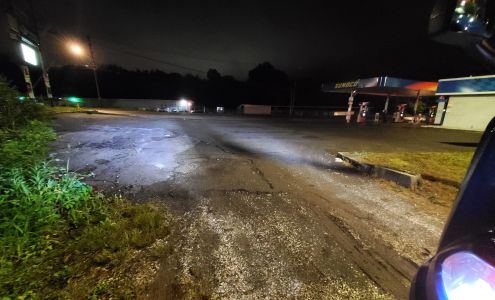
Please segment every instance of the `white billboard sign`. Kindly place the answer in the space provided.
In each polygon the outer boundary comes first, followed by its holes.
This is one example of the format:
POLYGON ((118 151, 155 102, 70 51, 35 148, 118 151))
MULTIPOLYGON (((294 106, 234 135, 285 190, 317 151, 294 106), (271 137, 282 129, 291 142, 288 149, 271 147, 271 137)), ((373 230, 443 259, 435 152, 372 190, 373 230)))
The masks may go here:
POLYGON ((26 45, 28 44, 21 43, 20 45, 23 58, 25 62, 35 66, 39 65, 38 64, 38 59, 37 54, 35 49, 30 46, 26 45))

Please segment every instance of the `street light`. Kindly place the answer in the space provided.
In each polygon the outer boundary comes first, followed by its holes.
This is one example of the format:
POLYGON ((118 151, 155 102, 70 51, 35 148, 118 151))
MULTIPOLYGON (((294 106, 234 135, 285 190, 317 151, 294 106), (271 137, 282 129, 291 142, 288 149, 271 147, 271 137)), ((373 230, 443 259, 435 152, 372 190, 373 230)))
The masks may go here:
POLYGON ((84 55, 84 50, 82 46, 74 42, 71 42, 67 44, 67 46, 70 52, 76 56, 80 57, 84 55))
MULTIPOLYGON (((95 82, 95 85, 100 107, 102 107, 102 102, 96 69, 97 69, 97 65, 94 56, 91 40, 89 34, 87 37, 87 43, 89 50, 89 54, 92 64, 93 73, 95 82)), ((82 57, 85 56, 85 52, 84 48, 81 44, 74 42, 70 42, 66 45, 72 54, 78 57, 82 57)))

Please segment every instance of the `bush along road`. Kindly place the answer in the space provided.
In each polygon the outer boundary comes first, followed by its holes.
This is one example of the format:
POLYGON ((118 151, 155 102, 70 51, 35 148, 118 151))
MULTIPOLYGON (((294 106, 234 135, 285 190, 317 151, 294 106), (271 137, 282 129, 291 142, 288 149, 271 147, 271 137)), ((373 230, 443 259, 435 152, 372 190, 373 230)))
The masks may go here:
POLYGON ((132 205, 120 197, 105 197, 90 186, 82 182, 83 177, 64 168, 56 167, 47 159, 48 143, 57 137, 50 125, 50 115, 44 107, 28 100, 19 101, 18 95, 5 80, 0 79, 0 299, 26 299, 57 298, 78 299, 107 297, 122 298, 135 298, 154 276, 156 261, 168 253, 167 244, 172 218, 166 207, 160 204, 132 205))

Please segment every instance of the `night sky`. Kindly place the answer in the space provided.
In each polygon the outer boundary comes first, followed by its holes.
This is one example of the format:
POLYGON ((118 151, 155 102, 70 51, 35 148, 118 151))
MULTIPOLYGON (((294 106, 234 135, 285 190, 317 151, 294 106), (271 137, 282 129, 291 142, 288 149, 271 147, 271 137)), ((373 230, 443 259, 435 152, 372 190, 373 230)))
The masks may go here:
POLYGON ((386 0, 364 1, 351 0, 343 1, 285 1, 261 0, 239 1, 230 0, 216 1, 126 1, 102 0, 98 1, 58 0, 34 0, 42 34, 42 41, 48 66, 82 63, 69 55, 63 45, 66 40, 89 33, 93 40, 98 63, 113 63, 128 68, 153 69, 157 68, 169 72, 190 73, 202 76, 210 68, 215 68, 224 75, 232 75, 239 79, 245 79, 249 70, 267 60, 293 77, 315 77, 335 80, 380 75, 387 75, 421 79, 434 79, 483 73, 459 49, 434 43, 429 40, 426 32, 433 1, 392 1, 386 0), (162 62, 151 61, 143 57, 156 59, 162 62))

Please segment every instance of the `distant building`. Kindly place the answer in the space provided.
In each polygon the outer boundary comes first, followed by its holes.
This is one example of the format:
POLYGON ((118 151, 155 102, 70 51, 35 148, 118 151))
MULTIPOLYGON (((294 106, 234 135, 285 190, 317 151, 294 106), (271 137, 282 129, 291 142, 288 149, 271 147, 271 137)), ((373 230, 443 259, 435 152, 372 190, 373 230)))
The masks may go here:
POLYGON ((495 115, 495 75, 484 76, 446 79, 439 80, 439 83, 436 95, 441 96, 437 108, 435 123, 445 128, 468 130, 484 131, 489 122, 495 115))
POLYGON ((243 114, 263 115, 270 115, 271 113, 272 107, 269 105, 259 105, 247 104, 243 104, 238 107, 238 111, 243 114))

